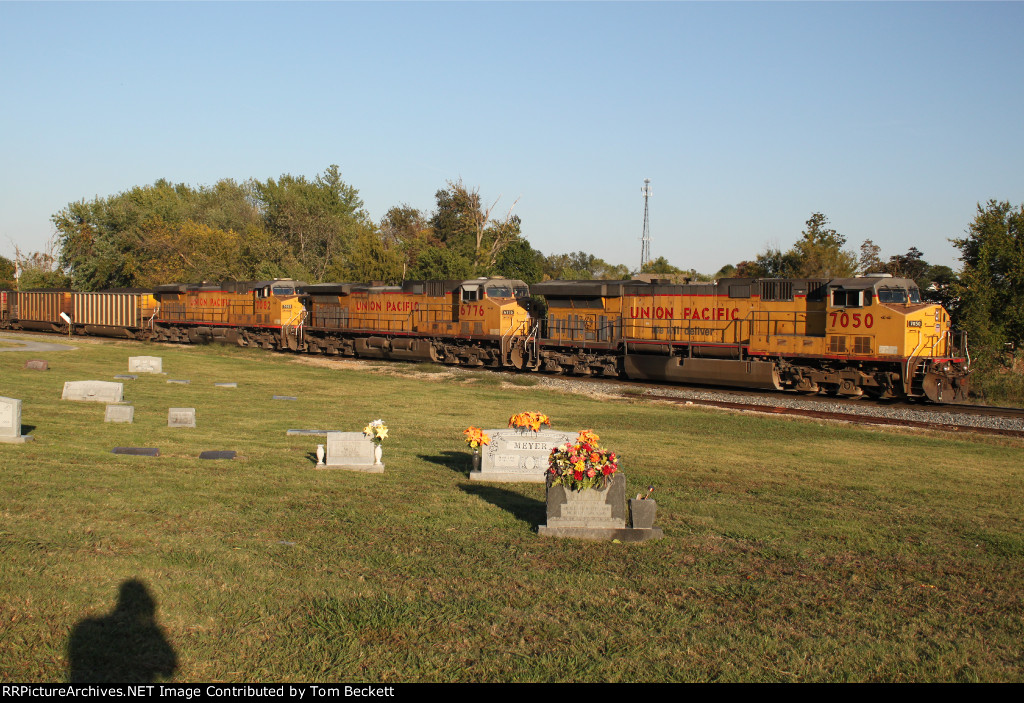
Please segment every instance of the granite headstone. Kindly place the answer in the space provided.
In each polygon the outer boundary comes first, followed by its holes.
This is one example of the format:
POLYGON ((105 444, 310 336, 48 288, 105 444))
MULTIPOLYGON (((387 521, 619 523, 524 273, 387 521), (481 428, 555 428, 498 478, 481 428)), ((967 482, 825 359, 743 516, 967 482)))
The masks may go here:
POLYGON ((195 408, 169 408, 167 424, 168 427, 173 427, 196 428, 196 412, 195 408))
POLYGON ((125 404, 117 405, 109 403, 106 407, 104 422, 123 423, 127 423, 132 424, 134 416, 134 406, 125 404))
POLYGON ((484 431, 490 438, 490 444, 482 446, 481 471, 472 471, 469 475, 470 480, 483 481, 544 483, 550 455, 551 449, 567 442, 571 443, 575 441, 577 434, 550 430, 542 430, 538 432, 516 429, 497 429, 484 431))
POLYGON ((35 439, 30 435, 21 435, 21 400, 7 397, 0 397, 0 443, 24 443, 35 439))

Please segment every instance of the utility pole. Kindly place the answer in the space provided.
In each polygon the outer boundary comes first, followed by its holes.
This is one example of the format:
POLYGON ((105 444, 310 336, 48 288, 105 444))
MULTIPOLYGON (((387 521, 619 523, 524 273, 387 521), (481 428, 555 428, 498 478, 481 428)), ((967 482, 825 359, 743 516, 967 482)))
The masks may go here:
POLYGON ((650 237, 649 218, 648 201, 651 194, 650 179, 645 177, 642 190, 644 201, 644 210, 642 235, 641 270, 649 262, 651 257, 650 246, 650 237))

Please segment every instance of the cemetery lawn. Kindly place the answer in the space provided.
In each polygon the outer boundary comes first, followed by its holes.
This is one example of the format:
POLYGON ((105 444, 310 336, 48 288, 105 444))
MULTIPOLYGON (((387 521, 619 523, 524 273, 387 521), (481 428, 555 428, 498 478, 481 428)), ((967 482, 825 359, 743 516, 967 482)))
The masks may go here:
POLYGON ((0 446, 0 680, 7 682, 67 681, 72 631, 77 652, 98 646, 97 618, 135 629, 134 639, 119 645, 139 672, 180 682, 335 681, 1022 681, 1024 674, 1024 443, 1014 440, 875 429, 653 404, 639 399, 590 399, 475 373, 460 380, 431 367, 318 365, 290 355, 222 347, 163 346, 111 340, 59 352, 0 353, 0 395, 22 399, 22 423, 35 442, 0 446), (547 413, 555 430, 593 429, 620 456, 629 495, 653 483, 664 540, 635 544, 557 540, 536 534, 545 517, 543 484, 472 484, 462 432, 466 427, 501 428, 512 414, 526 409, 547 413), (383 475, 313 470, 317 437, 285 435, 290 427, 358 431, 376 417, 388 424, 383 475), (135 355, 161 356, 165 373, 124 381, 125 399, 136 407, 134 424, 105 424, 103 404, 60 401, 65 380, 113 380, 135 355), (196 429, 167 428, 168 407, 196 407, 196 429), (115 446, 158 447, 158 458, 112 455, 115 446), (135 624, 125 614, 144 615, 147 594, 159 629, 135 624), (198 461, 201 450, 237 450, 234 461, 198 461), (137 605, 110 619, 123 586, 137 605), (50 371, 24 370, 27 358, 46 358, 50 371))

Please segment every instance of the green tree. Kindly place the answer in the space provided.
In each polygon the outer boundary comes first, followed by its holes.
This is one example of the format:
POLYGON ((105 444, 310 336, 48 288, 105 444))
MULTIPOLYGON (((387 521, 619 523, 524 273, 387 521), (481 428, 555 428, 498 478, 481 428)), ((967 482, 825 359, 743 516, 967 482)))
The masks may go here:
POLYGON ((1005 201, 990 200, 985 206, 978 204, 975 219, 968 227, 965 237, 951 240, 960 251, 960 259, 963 263, 960 280, 951 286, 960 299, 959 322, 967 331, 975 348, 980 348, 989 355, 996 355, 1007 344, 1020 345, 1024 340, 1024 205, 1016 207, 1005 201))
POLYGON ((656 274, 674 274, 683 273, 682 270, 670 264, 664 256, 659 257, 644 264, 641 269, 641 273, 656 274))
POLYGON ((429 223, 432 235, 442 247, 469 262, 475 275, 487 275, 494 267, 502 250, 521 237, 521 220, 509 211, 503 220, 492 219, 491 214, 498 201, 485 210, 478 191, 466 188, 461 181, 449 181, 447 187, 436 192, 437 207, 429 223))
POLYGON ((6 257, 0 256, 0 290, 11 290, 15 288, 15 279, 16 267, 15 263, 6 257))
POLYGON ((543 279, 542 266, 544 258, 542 253, 533 249, 525 239, 519 238, 501 250, 497 258, 494 270, 495 275, 521 280, 531 285, 543 279))
POLYGON ((463 256, 452 250, 442 247, 431 247, 421 253, 416 267, 407 278, 414 279, 467 279, 474 276, 472 263, 463 256))
POLYGON ((870 273, 882 273, 886 272, 885 266, 880 258, 881 250, 879 246, 874 244, 873 240, 867 238, 860 247, 860 256, 858 262, 858 274, 863 275, 870 273))
POLYGON ((892 256, 886 266, 885 271, 897 277, 914 279, 916 281, 924 277, 925 272, 929 269, 929 265, 923 258, 923 253, 915 247, 911 247, 906 254, 892 256))
POLYGON ((311 181, 302 176, 283 175, 278 179, 269 179, 265 182, 253 181, 252 186, 263 216, 264 225, 272 237, 287 244, 312 281, 322 281, 328 268, 347 267, 355 242, 372 228, 356 189, 344 183, 337 165, 331 165, 326 171, 311 181))
POLYGON ((16 245, 15 250, 15 260, 20 273, 18 284, 19 290, 28 290, 46 288, 67 288, 70 284, 70 279, 60 266, 58 257, 54 253, 55 244, 52 240, 48 245, 46 251, 39 252, 23 253, 16 245))
POLYGON ((806 223, 806 228, 802 233, 802 238, 798 240, 791 251, 795 256, 794 277, 805 278, 839 278, 853 276, 857 268, 857 257, 852 253, 842 249, 846 242, 846 238, 828 226, 828 220, 823 214, 815 212, 806 223))

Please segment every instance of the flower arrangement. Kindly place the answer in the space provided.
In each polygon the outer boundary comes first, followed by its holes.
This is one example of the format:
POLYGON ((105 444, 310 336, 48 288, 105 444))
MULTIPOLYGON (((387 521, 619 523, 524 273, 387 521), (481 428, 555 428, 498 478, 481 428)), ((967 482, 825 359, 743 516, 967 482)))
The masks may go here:
POLYGON ((508 426, 515 429, 528 430, 539 432, 542 424, 550 427, 551 423, 547 415, 534 411, 525 411, 512 416, 509 420, 508 426))
POLYGON ((482 429, 471 426, 464 431, 465 440, 472 450, 478 450, 482 445, 486 445, 490 443, 490 438, 482 429))
POLYGON ((363 430, 363 434, 371 439, 375 445, 380 446, 384 439, 388 438, 388 428, 384 423, 382 419, 378 419, 369 423, 363 430))
POLYGON ((650 499, 654 491, 654 485, 649 485, 646 493, 642 494, 638 493, 635 500, 645 500, 650 499))
POLYGON ((552 478, 551 485, 562 485, 569 489, 578 491, 592 488, 603 489, 609 478, 619 471, 615 454, 600 447, 598 443, 599 437, 590 430, 584 430, 579 433, 575 444, 566 443, 560 447, 553 448, 549 457, 549 474, 552 478))

